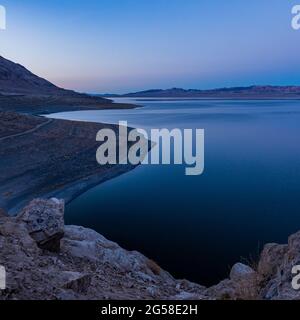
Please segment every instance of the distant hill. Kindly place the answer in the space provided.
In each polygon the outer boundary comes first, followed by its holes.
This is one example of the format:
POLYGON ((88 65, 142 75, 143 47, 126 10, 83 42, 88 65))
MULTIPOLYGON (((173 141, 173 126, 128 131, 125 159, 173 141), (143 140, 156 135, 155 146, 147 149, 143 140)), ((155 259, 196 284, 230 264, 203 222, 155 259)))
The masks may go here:
POLYGON ((42 78, 34 74, 21 65, 6 59, 0 56, 0 110, 6 110, 33 113, 45 113, 71 110, 78 109, 86 109, 117 108, 129 108, 134 106, 126 105, 113 104, 112 101, 98 96, 92 96, 61 88, 42 78), (69 108, 71 107, 78 107, 76 108, 69 108))
POLYGON ((123 97, 156 98, 190 98, 229 99, 296 99, 300 99, 300 86, 251 86, 247 87, 240 87, 224 88, 208 90, 203 90, 191 89, 187 90, 179 88, 175 88, 164 90, 158 89, 154 89, 145 91, 130 93, 120 96, 123 97))
POLYGON ((46 80, 35 75, 21 65, 15 63, 0 56, 0 93, 5 94, 54 94, 52 93, 66 94, 65 90, 59 88, 53 84, 46 80))
POLYGON ((21 65, 13 62, 4 58, 0 56, 0 94, 5 95, 58 95, 65 96, 82 97, 87 95, 80 94, 70 90, 66 90, 58 87, 50 82, 34 74, 21 65))

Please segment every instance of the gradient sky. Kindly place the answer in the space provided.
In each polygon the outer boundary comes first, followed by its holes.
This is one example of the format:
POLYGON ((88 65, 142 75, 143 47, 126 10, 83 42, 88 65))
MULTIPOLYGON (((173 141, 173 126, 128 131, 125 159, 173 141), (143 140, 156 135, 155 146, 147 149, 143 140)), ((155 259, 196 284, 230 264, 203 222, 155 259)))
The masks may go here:
POLYGON ((187 88, 205 88, 259 84, 291 84, 300 85, 300 31, 296 31, 291 28, 291 10, 300 0, 160 0, 30 0, 0 0, 0 4, 5 5, 7 10, 7 31, 0 31, 0 55, 24 65, 37 74, 61 86, 87 92, 126 92, 154 88, 182 87, 187 88))

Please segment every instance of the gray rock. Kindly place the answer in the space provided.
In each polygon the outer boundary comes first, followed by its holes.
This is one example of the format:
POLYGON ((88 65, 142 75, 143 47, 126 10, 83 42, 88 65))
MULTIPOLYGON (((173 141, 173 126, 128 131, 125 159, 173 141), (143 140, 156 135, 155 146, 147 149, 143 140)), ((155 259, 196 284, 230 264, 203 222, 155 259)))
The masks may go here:
POLYGON ((235 300, 240 299, 242 298, 238 295, 237 290, 236 284, 232 281, 228 279, 227 279, 212 287, 208 288, 206 292, 207 296, 211 297, 216 300, 235 300))
POLYGON ((91 284, 91 275, 87 274, 83 274, 78 272, 76 272, 67 271, 62 273, 63 279, 64 277, 64 282, 62 285, 63 288, 72 290, 75 292, 82 294, 86 293, 91 284))
POLYGON ((237 281, 245 279, 245 277, 253 276, 255 273, 255 271, 250 267, 246 265, 241 263, 236 263, 232 268, 230 274, 230 279, 234 281, 237 281))
POLYGON ((279 266, 282 264, 285 255, 288 249, 288 245, 280 245, 276 244, 272 243, 274 244, 266 244, 261 254, 258 266, 258 273, 264 277, 266 277, 270 278, 276 274, 279 266))
POLYGON ((64 200, 58 200, 54 198, 50 200, 45 200, 41 199, 33 200, 29 205, 25 207, 17 218, 17 221, 21 221, 25 223, 27 227, 28 231, 30 235, 36 242, 38 246, 42 249, 47 250, 53 252, 58 252, 60 249, 60 242, 64 235, 64 200))

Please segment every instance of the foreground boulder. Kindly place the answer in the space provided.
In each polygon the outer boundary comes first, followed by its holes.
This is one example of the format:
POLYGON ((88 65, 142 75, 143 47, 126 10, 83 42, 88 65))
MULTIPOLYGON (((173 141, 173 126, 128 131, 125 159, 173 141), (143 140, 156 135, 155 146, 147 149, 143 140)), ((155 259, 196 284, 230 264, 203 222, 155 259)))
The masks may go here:
POLYGON ((28 230, 29 235, 36 241, 38 246, 42 249, 54 252, 59 252, 60 248, 60 241, 64 235, 64 201, 55 199, 48 200, 38 199, 32 201, 29 205, 24 208, 18 217, 17 221, 25 223, 28 230))

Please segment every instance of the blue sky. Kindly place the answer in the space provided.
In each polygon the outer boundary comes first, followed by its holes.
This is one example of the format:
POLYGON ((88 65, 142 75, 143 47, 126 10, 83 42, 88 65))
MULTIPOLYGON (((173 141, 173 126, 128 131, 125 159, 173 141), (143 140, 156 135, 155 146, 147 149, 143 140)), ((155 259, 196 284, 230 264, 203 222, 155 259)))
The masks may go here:
POLYGON ((300 84, 300 31, 296 31, 291 28, 291 10, 300 0, 171 0, 47 0, 43 1, 31 0, 0 0, 0 4, 6 5, 8 29, 0 32, 0 54, 24 65, 36 73, 61 86, 87 92, 124 92, 155 88, 183 87, 188 88, 205 88, 259 84, 300 84))

